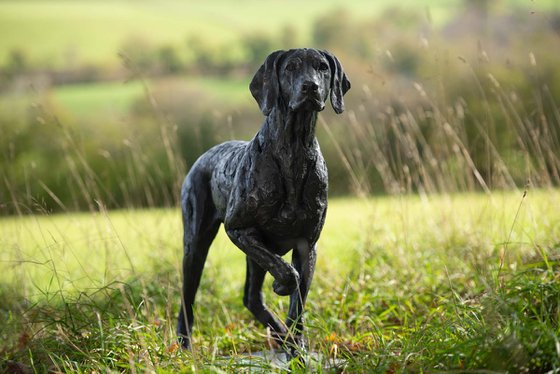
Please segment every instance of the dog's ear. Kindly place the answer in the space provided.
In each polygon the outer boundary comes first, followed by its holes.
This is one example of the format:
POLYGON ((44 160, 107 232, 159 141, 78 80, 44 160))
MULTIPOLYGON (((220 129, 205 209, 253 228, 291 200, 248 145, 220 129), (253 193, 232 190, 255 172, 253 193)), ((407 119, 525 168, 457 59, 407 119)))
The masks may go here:
POLYGON ((337 114, 343 113, 344 109, 344 103, 343 96, 351 87, 350 81, 348 79, 339 61, 334 55, 327 51, 321 51, 327 60, 329 64, 331 72, 331 91, 330 95, 332 107, 337 114))
POLYGON ((267 116, 276 104, 279 94, 279 86, 277 69, 278 61, 285 51, 279 50, 270 54, 255 74, 249 86, 251 94, 255 99, 264 115, 267 116))

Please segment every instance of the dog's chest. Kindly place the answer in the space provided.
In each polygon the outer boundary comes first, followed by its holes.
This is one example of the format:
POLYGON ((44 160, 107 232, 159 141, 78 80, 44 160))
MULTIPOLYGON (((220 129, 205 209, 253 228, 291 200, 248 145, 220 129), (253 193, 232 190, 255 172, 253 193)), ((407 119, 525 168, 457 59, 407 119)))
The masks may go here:
POLYGON ((286 158, 279 160, 275 159, 271 156, 263 158, 255 165, 260 172, 257 173, 256 187, 256 198, 259 202, 256 212, 256 219, 261 228, 273 236, 281 238, 299 236, 304 237, 317 231, 317 226, 321 226, 326 206, 327 174, 322 157, 318 154, 312 154, 305 157, 290 160, 286 158))

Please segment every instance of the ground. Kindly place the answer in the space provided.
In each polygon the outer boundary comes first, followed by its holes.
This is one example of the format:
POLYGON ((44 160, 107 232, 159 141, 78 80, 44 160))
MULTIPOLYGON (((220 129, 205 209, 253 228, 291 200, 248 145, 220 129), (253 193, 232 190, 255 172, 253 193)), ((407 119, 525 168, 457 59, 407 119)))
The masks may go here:
MULTIPOLYGON (((559 367, 560 358, 555 348, 559 340, 558 320, 560 233, 559 192, 555 190, 529 191, 525 197, 523 191, 452 195, 383 197, 364 199, 331 199, 327 222, 320 241, 316 276, 309 298, 307 313, 307 338, 310 350, 329 360, 337 360, 347 372, 368 372, 476 369, 544 371, 559 367)), ((197 300, 197 319, 192 352, 182 352, 175 343, 175 320, 179 303, 181 243, 180 215, 177 209, 112 211, 5 218, 0 219, 1 273, 2 318, 9 322, 0 329, 2 358, 36 368, 79 371, 152 369, 192 371, 249 370, 249 364, 235 356, 266 349, 266 332, 241 304, 245 257, 220 233, 211 250, 197 300)), ((288 301, 271 291, 271 279, 267 278, 265 298, 275 313, 284 318, 288 301)))

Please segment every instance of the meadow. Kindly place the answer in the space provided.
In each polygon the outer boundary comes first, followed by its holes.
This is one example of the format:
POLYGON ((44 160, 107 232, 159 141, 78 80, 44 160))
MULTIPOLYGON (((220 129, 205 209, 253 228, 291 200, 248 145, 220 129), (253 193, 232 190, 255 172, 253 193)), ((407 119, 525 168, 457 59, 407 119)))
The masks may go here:
MULTIPOLYGON (((546 372, 560 367, 559 337, 560 262, 560 193, 556 190, 529 190, 521 191, 423 196, 411 195, 362 199, 352 198, 331 199, 327 222, 321 238, 316 275, 306 311, 308 349, 319 354, 306 368, 322 372, 414 372, 483 369, 514 372, 546 372)), ((180 218, 177 209, 105 211, 102 205, 97 212, 4 218, 0 222, 1 269, 0 294, 3 301, 0 311, 5 322, 0 329, 4 367, 77 372, 107 371, 210 372, 265 372, 278 369, 265 360, 247 359, 247 353, 268 349, 266 332, 243 306, 244 256, 220 233, 210 251, 197 301, 197 318, 193 352, 180 351, 175 342, 175 319, 179 305, 181 242, 180 218)), ((284 318, 288 301, 273 294, 268 276, 264 294, 274 313, 284 318)))
MULTIPOLYGON (((557 0, 492 2, 402 0, 398 9, 388 1, 226 1, 128 1, 2 0, 0 8, 0 274, 0 372, 268 372, 285 370, 268 359, 250 358, 248 354, 269 349, 271 340, 242 304, 245 258, 220 232, 210 251, 197 301, 197 319, 192 353, 177 348, 175 329, 181 279, 182 233, 177 201, 181 180, 198 155, 218 141, 252 138, 263 118, 248 90, 249 79, 271 50, 306 45, 329 49, 340 58, 354 86, 345 97, 346 111, 338 117, 326 110, 319 116, 317 135, 329 169, 329 215, 319 245, 317 268, 306 311, 306 341, 311 353, 305 368, 293 363, 292 372, 396 373, 401 372, 520 372, 551 373, 560 371, 560 121, 558 56, 549 52, 558 41, 560 16, 557 0)), ((284 320, 288 301, 273 294, 269 276, 263 291, 272 311, 284 320)))
MULTIPOLYGON (((83 120, 94 118, 107 118, 114 120, 127 115, 130 111, 131 106, 145 95, 143 83, 136 81, 130 82, 106 82, 69 85, 55 88, 51 92, 51 99, 54 105, 58 107, 69 116, 83 120)), ((209 77, 190 77, 184 78, 150 81, 145 83, 151 88, 163 87, 170 92, 175 88, 188 87, 215 102, 223 102, 227 105, 246 105, 252 99, 248 90, 248 84, 246 79, 230 79, 226 80, 209 77)))

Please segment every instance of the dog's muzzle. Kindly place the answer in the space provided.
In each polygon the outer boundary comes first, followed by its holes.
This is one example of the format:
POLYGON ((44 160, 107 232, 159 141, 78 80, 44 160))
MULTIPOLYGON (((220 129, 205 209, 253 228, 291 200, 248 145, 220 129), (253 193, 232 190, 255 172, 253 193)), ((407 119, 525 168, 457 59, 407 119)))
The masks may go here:
POLYGON ((319 87, 317 84, 311 81, 305 81, 301 86, 300 93, 296 99, 291 101, 290 106, 290 110, 304 109, 314 111, 322 111, 325 107, 325 103, 320 92, 319 87))

